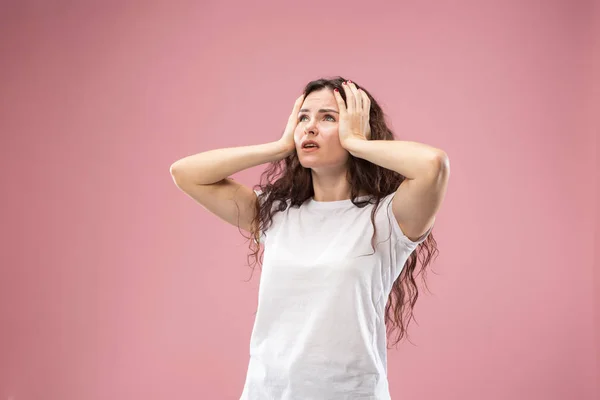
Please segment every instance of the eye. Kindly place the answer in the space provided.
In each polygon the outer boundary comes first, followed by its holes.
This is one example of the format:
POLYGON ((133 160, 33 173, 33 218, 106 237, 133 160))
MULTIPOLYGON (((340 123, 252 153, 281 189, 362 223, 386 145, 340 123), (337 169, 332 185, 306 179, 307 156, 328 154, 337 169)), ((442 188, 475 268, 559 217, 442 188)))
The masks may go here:
MULTIPOLYGON (((335 117, 334 117, 331 115, 327 114, 323 117, 326 119, 330 118, 329 119, 330 121, 335 122, 335 117)), ((308 117, 307 115, 301 115, 298 119, 299 122, 302 122, 305 118, 309 118, 308 117)))

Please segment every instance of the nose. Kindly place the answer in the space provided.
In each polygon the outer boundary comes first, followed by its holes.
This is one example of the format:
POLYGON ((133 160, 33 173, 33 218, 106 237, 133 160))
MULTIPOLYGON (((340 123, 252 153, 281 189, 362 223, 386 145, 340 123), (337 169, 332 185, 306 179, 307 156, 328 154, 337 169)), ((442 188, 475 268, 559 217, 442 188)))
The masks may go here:
POLYGON ((316 123, 314 119, 305 124, 304 129, 305 133, 308 134, 308 133, 317 134, 316 125, 316 123))

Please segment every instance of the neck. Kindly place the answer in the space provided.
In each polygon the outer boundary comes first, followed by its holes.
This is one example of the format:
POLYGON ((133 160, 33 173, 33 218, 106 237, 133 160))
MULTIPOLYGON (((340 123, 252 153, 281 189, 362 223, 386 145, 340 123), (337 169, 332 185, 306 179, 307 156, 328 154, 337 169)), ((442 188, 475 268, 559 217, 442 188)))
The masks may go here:
MULTIPOLYGON (((351 198, 351 188, 349 183, 346 178, 346 171, 333 175, 324 175, 316 173, 313 170, 312 175, 314 194, 313 200, 322 202, 346 200, 351 198)), ((366 194, 363 190, 358 194, 361 196, 366 194)))

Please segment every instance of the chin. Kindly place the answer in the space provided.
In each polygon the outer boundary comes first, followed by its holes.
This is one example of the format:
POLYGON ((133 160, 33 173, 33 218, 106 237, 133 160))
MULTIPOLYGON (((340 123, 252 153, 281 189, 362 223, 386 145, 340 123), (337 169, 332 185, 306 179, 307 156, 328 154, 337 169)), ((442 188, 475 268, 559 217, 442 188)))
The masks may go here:
POLYGON ((315 170, 316 169, 330 169, 335 170, 341 167, 344 167, 346 163, 345 161, 336 161, 332 162, 332 160, 299 160, 302 167, 315 170))
POLYGON ((301 165, 305 168, 312 168, 324 166, 324 165, 323 161, 312 157, 299 157, 299 161, 301 165))
POLYGON ((301 159, 300 164, 305 168, 314 168, 319 167, 319 163, 314 162, 310 162, 302 161, 301 159))

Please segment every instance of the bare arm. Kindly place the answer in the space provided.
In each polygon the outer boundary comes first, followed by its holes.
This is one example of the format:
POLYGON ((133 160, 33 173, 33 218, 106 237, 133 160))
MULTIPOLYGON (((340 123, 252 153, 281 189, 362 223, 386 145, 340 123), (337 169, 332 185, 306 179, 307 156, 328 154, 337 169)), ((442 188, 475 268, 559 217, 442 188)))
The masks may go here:
POLYGON ((297 98, 282 137, 277 141, 264 144, 212 150, 189 156, 179 160, 171 165, 170 172, 176 185, 183 191, 199 203, 206 209, 228 223, 250 232, 252 221, 255 217, 257 196, 252 189, 234 181, 228 176, 243 170, 266 163, 276 161, 284 158, 295 151, 294 133, 297 123, 297 116, 303 101, 304 95, 297 98))
POLYGON ((252 167, 284 158, 290 153, 290 149, 281 142, 277 141, 264 144, 211 150, 183 158, 177 161, 171 165, 170 170, 172 176, 177 184, 182 183, 200 185, 208 185, 216 183, 238 172, 252 167))
POLYGON ((407 178, 396 191, 392 204, 392 209, 401 229, 411 241, 415 241, 419 238, 433 225, 446 193, 450 174, 450 165, 448 156, 441 150, 422 143, 394 140, 364 140, 355 139, 347 141, 347 147, 350 153, 378 165, 401 174, 407 178))
POLYGON ((283 142, 278 141, 264 144, 212 150, 186 157, 177 161, 171 165, 170 170, 173 179, 178 188, 179 188, 213 214, 230 224, 250 232, 252 221, 255 215, 257 197, 252 189, 233 180, 228 176, 245 169, 284 158, 290 153, 290 147, 283 142))
POLYGON ((340 111, 340 133, 340 144, 353 155, 403 175, 406 179, 397 189, 392 202, 393 213, 402 231, 414 243, 433 225, 446 193, 450 172, 449 157, 441 150, 421 143, 395 140, 368 140, 368 120, 370 109, 370 100, 367 94, 349 81, 344 87, 347 100, 345 104, 339 92, 334 92, 340 111))

